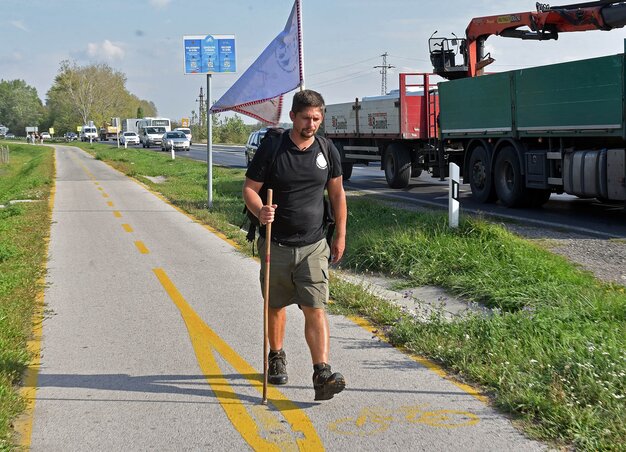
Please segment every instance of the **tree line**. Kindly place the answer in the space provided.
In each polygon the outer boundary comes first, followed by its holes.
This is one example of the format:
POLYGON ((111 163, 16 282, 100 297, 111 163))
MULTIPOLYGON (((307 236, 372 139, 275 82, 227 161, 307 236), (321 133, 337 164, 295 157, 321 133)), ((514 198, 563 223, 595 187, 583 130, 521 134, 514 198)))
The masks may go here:
POLYGON ((0 80, 0 122, 17 135, 24 135, 26 126, 37 126, 41 131, 53 127, 57 135, 72 131, 75 132, 77 127, 92 121, 98 126, 108 123, 112 117, 130 118, 140 113, 144 116, 157 116, 156 106, 150 101, 140 99, 126 90, 126 75, 105 64, 92 64, 81 66, 66 60, 61 62, 53 84, 46 94, 45 105, 40 99, 35 88, 29 85, 23 80, 0 80))
MULTIPOLYGON (((67 132, 76 132, 77 127, 92 121, 99 127, 109 123, 112 117, 129 118, 137 118, 159 116, 154 102, 140 99, 126 89, 126 75, 103 63, 80 66, 73 62, 65 60, 60 63, 58 72, 51 87, 46 94, 44 104, 39 97, 36 88, 30 86, 23 80, 0 80, 0 122, 16 135, 25 135, 25 127, 36 126, 42 131, 54 128, 55 135, 59 136, 67 132)), ((220 115, 211 115, 214 142, 222 143, 245 144, 250 133, 263 127, 262 123, 250 125, 244 123, 240 116, 224 117, 220 115)), ((207 141, 206 114, 204 111, 202 117, 197 119, 191 126, 195 142, 207 141)), ((173 121, 173 126, 181 126, 173 121)))

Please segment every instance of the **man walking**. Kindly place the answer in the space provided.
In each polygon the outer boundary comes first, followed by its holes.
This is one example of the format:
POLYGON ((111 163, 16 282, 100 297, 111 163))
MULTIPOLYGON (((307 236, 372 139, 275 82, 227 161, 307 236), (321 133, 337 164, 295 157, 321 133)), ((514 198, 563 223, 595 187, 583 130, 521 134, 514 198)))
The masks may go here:
POLYGON ((287 305, 297 304, 305 316, 305 337, 310 350, 314 370, 313 379, 316 400, 328 400, 345 388, 345 379, 340 373, 333 373, 329 364, 330 337, 325 308, 328 298, 328 262, 336 263, 342 258, 345 248, 347 210, 342 178, 340 154, 329 140, 326 147, 328 152, 323 151, 321 141, 326 139, 315 135, 323 119, 325 106, 322 96, 311 89, 295 93, 290 116, 294 126, 279 138, 265 140, 258 149, 246 173, 243 195, 247 208, 258 217, 261 224, 258 247, 261 259, 261 288, 264 283, 265 224, 272 222, 270 253, 271 267, 268 324, 270 350, 268 382, 278 385, 287 384, 286 354, 283 348, 287 305), (334 237, 330 248, 326 240, 324 225, 324 192, 327 188, 336 224, 334 237), (260 194, 264 185, 274 191, 273 206, 266 205, 260 194))

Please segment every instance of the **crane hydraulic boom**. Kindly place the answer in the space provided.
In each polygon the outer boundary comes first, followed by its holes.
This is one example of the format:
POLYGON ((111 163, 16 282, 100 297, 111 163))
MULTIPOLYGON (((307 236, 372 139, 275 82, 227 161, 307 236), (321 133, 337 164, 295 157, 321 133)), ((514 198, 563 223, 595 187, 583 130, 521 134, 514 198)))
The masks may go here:
POLYGON ((626 26, 626 1, 601 0, 591 2, 552 7, 546 4, 536 3, 537 11, 481 17, 472 19, 467 27, 465 39, 436 37, 432 36, 429 41, 430 53, 435 73, 447 79, 454 79, 481 75, 485 66, 492 63, 494 59, 484 52, 485 42, 489 36, 493 35, 530 40, 539 40, 558 39, 558 33, 595 30, 610 30, 626 26), (462 58, 462 62, 455 64, 458 58, 462 58))

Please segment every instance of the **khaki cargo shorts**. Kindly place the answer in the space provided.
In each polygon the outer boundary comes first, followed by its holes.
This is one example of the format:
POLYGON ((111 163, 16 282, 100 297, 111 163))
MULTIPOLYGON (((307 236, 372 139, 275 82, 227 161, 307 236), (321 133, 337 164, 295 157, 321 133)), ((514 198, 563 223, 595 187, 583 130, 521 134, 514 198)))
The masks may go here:
MULTIPOLYGON (((269 306, 277 309, 293 304, 316 308, 324 308, 328 300, 329 295, 328 276, 328 265, 330 254, 330 249, 326 240, 322 239, 317 243, 300 247, 285 246, 272 242, 270 250, 270 277, 269 306)), ((263 294, 265 267, 265 239, 261 236, 258 241, 258 248, 261 262, 260 281, 263 294)))

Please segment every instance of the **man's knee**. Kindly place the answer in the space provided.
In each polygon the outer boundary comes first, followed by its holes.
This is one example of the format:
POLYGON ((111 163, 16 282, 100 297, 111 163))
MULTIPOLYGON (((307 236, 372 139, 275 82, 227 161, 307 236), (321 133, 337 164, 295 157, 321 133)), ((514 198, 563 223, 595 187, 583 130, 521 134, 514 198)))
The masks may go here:
POLYGON ((301 308, 304 314, 305 318, 312 320, 316 320, 320 319, 322 320, 326 319, 326 313, 324 308, 301 306, 301 308))

